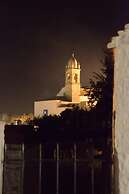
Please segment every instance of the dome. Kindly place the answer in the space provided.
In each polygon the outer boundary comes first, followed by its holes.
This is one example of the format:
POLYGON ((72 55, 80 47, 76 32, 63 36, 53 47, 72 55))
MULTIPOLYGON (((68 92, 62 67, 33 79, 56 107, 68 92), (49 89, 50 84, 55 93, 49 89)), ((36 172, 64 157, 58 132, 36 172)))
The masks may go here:
POLYGON ((74 55, 74 52, 68 62, 68 68, 78 68, 78 63, 74 55))

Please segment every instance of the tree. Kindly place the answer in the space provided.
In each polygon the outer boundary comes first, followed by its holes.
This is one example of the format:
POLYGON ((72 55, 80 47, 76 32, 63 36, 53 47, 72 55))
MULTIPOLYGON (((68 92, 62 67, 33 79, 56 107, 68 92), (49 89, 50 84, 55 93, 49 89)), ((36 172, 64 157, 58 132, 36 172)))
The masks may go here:
POLYGON ((94 79, 96 80, 90 80, 91 87, 93 88, 94 97, 98 102, 95 109, 96 115, 99 118, 97 119, 101 126, 105 128, 111 129, 112 123, 112 106, 113 88, 113 66, 114 62, 113 59, 113 55, 112 51, 105 51, 105 57, 104 61, 102 61, 103 66, 101 70, 101 73, 94 73, 94 79))

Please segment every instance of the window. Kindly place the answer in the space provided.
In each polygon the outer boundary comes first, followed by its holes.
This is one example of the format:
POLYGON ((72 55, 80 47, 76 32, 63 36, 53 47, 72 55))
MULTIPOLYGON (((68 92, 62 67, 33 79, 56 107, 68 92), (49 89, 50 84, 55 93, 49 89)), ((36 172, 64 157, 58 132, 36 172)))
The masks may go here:
POLYGON ((44 109, 43 112, 43 116, 48 116, 48 109, 44 109))
POLYGON ((74 76, 75 83, 79 82, 78 81, 78 75, 76 73, 74 76))

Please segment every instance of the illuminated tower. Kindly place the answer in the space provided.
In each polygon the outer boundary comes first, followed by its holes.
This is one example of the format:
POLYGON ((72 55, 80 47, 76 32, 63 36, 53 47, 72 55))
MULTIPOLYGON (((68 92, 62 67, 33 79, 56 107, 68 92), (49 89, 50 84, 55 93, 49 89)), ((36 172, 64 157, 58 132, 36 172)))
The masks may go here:
POLYGON ((76 103, 80 102, 80 65, 77 61, 74 55, 74 52, 68 62, 68 65, 66 66, 65 77, 65 95, 67 98, 69 100, 73 102, 78 102, 76 103))

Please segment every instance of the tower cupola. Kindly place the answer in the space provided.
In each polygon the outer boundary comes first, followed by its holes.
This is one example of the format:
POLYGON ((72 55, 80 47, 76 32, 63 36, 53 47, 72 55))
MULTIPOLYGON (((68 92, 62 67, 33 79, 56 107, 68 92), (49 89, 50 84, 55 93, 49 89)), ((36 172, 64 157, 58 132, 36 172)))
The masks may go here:
POLYGON ((80 67, 80 66, 77 61, 75 57, 74 52, 68 62, 67 68, 72 69, 76 69, 80 67))

